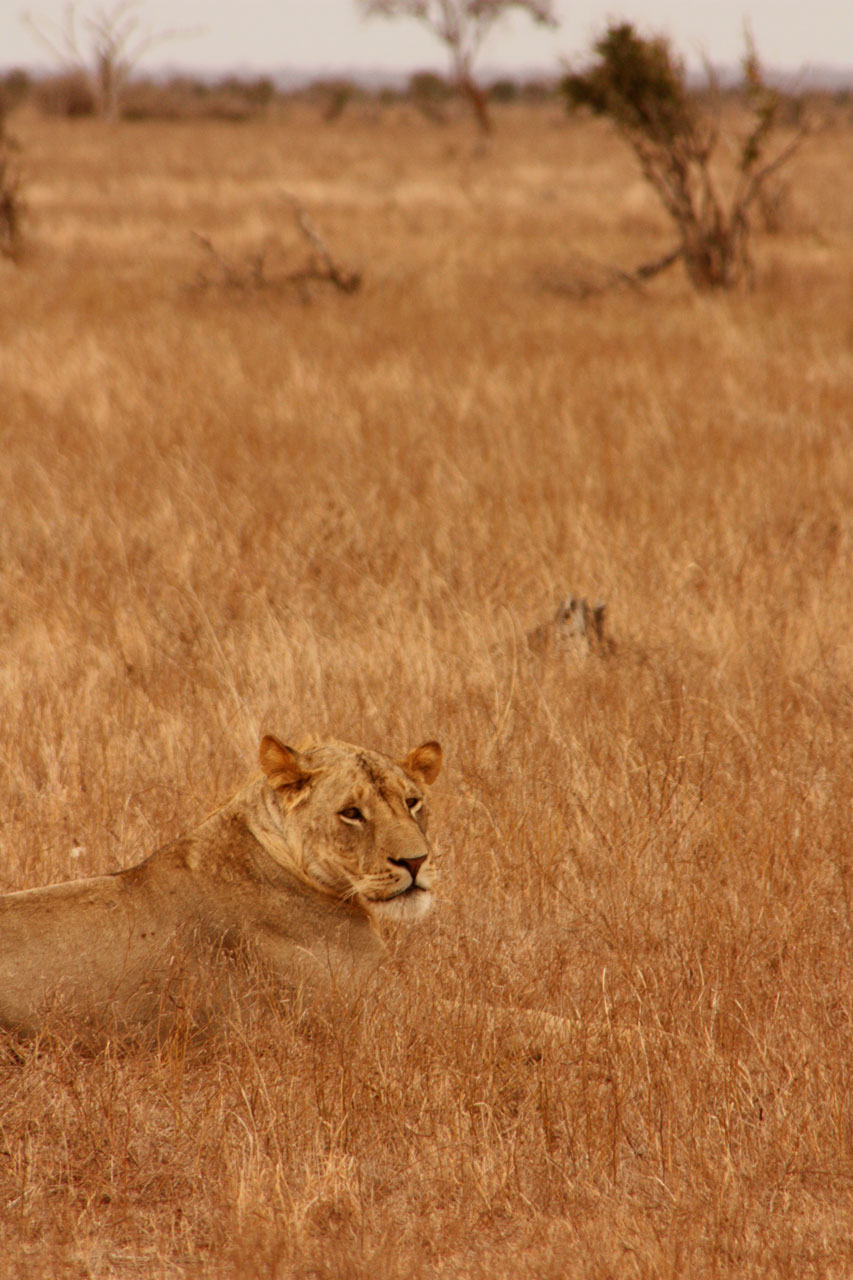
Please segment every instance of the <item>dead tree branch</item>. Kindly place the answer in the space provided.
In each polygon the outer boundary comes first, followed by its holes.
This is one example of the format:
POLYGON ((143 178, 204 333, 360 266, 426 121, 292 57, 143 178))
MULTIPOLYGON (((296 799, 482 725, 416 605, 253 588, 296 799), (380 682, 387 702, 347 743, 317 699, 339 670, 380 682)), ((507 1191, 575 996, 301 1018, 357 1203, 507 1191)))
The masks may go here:
POLYGON ((312 301, 311 286, 327 284, 345 294, 354 294, 363 281, 360 273, 343 267, 333 256, 312 218, 294 196, 284 193, 291 205, 298 230, 311 246, 312 253, 304 264, 294 269, 276 272, 274 258, 283 256, 282 242, 271 236, 261 248, 240 261, 229 260, 214 245, 209 236, 193 231, 193 237, 217 267, 213 276, 203 270, 198 273, 195 283, 198 288, 218 287, 241 292, 250 292, 265 289, 294 289, 304 303, 312 301))
POLYGON ((290 277, 292 281, 307 282, 313 280, 328 281, 344 293, 354 293, 361 285, 361 274, 342 268, 333 258, 326 244, 306 210, 293 197, 289 197, 292 201, 298 227, 316 251, 316 259, 300 271, 292 273, 290 277))
POLYGON ((544 282, 544 287, 550 292, 584 300, 624 286, 642 294, 642 285, 648 280, 662 273, 682 259, 683 248, 678 246, 663 255, 640 265, 632 270, 627 270, 611 264, 602 263, 582 255, 577 256, 588 269, 585 276, 581 270, 567 279, 558 280, 551 278, 544 282), (590 278, 592 273, 596 273, 597 279, 590 278))

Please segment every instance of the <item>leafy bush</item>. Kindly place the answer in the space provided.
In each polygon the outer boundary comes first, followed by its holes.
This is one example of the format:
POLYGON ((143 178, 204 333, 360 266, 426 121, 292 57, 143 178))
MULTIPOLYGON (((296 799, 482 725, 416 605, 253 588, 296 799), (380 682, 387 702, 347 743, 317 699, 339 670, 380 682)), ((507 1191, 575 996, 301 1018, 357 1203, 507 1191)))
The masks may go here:
POLYGON ((32 79, 28 72, 21 69, 13 69, 0 78, 0 114, 4 114, 12 110, 27 98, 32 88, 32 79))
POLYGON ((73 71, 48 77, 39 81, 34 88, 34 99, 38 107, 47 115, 74 118, 85 117, 95 115, 97 110, 96 98, 88 78, 81 72, 73 71))
POLYGON ((594 46, 596 61, 583 72, 569 73, 561 84, 569 109, 585 107, 612 120, 636 154, 643 173, 675 223, 680 243, 678 253, 660 260, 664 266, 680 256, 691 281, 698 289, 729 288, 751 274, 750 238, 754 208, 760 208, 768 179, 788 160, 804 134, 804 127, 769 159, 772 138, 778 126, 782 99, 766 86, 754 46, 749 38, 743 64, 746 100, 752 120, 747 134, 735 148, 736 168, 734 187, 726 199, 711 165, 718 138, 717 115, 701 109, 687 89, 684 68, 664 37, 641 38, 630 23, 612 24, 594 46))

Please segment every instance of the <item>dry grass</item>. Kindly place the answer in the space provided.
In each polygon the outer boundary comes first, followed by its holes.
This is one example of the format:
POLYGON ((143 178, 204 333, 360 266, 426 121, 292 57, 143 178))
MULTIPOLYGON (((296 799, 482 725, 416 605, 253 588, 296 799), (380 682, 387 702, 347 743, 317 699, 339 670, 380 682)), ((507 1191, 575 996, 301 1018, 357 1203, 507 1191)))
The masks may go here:
POLYGON ((788 227, 756 245, 760 287, 754 294, 698 298, 675 272, 641 296, 614 292, 580 305, 543 286, 570 275, 579 254, 630 264, 667 248, 668 229, 605 127, 517 107, 503 117, 492 149, 476 150, 467 121, 440 129, 405 111, 324 126, 306 112, 255 125, 101 125, 20 118, 33 246, 25 266, 2 268, 0 533, 1 889, 118 868, 195 822, 246 776, 262 728, 288 735, 304 727, 394 750, 437 735, 450 763, 435 793, 435 829, 444 853, 443 906, 428 925, 396 941, 392 977, 411 997, 406 1020, 361 1022, 344 1009, 306 1029, 284 1008, 249 1014, 204 1045, 175 1038, 155 1053, 130 1043, 84 1057, 59 1039, 0 1057, 0 1230, 3 1276, 479 1277, 844 1276, 853 1272, 853 1061, 851 751, 853 200, 844 127, 818 137, 796 163, 788 227), (284 189, 302 200, 343 262, 366 271, 361 294, 320 296, 311 307, 272 288, 239 294, 189 288, 200 262, 191 231, 248 256, 272 233, 299 257, 284 189), (434 1008, 456 994, 580 1016, 572 1036, 525 1061, 483 1025, 471 1036, 434 1008), (523 638, 570 590, 607 599, 614 655, 537 659, 523 638))

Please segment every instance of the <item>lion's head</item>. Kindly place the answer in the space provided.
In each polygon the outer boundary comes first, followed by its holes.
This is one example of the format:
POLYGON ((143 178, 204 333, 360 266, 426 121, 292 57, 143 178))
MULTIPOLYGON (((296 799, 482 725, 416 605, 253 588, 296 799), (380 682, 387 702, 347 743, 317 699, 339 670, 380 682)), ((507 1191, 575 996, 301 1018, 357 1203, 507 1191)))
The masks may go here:
POLYGON ((295 749, 268 735, 260 743, 260 763, 266 778, 268 803, 277 808, 290 866, 325 891, 343 899, 358 899, 377 915, 387 918, 414 920, 429 910, 435 875, 432 851, 426 835, 427 813, 425 790, 437 777, 443 760, 440 746, 433 740, 415 748, 399 763, 380 753, 337 742, 311 744, 295 749))

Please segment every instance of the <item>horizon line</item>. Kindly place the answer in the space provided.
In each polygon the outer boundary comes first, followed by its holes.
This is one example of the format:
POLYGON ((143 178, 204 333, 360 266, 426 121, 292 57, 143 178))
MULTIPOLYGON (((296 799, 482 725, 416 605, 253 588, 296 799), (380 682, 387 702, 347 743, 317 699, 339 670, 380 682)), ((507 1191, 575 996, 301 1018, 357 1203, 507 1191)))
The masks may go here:
MULTIPOLYGON (((411 65, 318 63, 314 64, 279 63, 272 66, 245 62, 226 64, 193 64, 178 60, 162 63, 155 67, 141 65, 134 69, 134 79, 150 79, 179 75, 204 79, 225 77, 282 78, 307 85, 318 79, 334 77, 366 82, 375 87, 395 87, 421 73, 435 74, 450 82, 446 64, 436 59, 411 65)), ((816 62, 799 65, 773 64, 764 66, 764 75, 789 82, 821 80, 820 88, 853 86, 853 64, 816 62)), ((497 62, 483 64, 476 73, 478 79, 498 77, 518 81, 534 77, 547 78, 560 76, 568 65, 567 60, 558 60, 548 65, 533 62, 526 66, 510 66, 497 62)), ((0 75, 4 76, 19 71, 36 78, 87 69, 39 62, 0 63, 0 75)), ((716 73, 727 78, 743 75, 740 62, 711 62, 707 65, 716 73)), ((688 80, 702 79, 703 68, 688 68, 688 80)))

